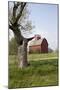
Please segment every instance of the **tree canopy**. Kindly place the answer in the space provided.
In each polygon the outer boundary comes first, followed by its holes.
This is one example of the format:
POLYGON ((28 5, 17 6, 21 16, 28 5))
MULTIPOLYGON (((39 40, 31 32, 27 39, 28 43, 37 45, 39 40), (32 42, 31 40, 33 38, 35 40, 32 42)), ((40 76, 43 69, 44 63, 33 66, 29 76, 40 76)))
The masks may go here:
POLYGON ((11 29, 14 33, 14 35, 17 41, 17 42, 19 46, 22 42, 22 41, 25 37, 22 35, 21 30, 22 30, 25 34, 28 29, 29 31, 35 26, 32 26, 32 24, 31 20, 28 20, 29 12, 27 9, 28 4, 25 2, 9 2, 9 29, 11 29))

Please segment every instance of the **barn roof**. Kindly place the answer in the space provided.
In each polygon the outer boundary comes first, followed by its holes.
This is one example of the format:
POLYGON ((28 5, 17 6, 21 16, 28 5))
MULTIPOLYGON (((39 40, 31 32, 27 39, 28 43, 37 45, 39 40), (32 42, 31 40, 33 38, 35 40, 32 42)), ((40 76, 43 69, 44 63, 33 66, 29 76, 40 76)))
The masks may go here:
MULTIPOLYGON (((48 41, 44 38, 40 38, 42 37, 39 35, 35 35, 33 39, 30 41, 29 46, 41 45, 43 41, 44 40, 48 41)), ((47 41, 47 43, 48 43, 48 42, 47 41)))
POLYGON ((43 40, 44 39, 35 40, 35 39, 31 41, 29 46, 37 45, 41 45, 43 40))

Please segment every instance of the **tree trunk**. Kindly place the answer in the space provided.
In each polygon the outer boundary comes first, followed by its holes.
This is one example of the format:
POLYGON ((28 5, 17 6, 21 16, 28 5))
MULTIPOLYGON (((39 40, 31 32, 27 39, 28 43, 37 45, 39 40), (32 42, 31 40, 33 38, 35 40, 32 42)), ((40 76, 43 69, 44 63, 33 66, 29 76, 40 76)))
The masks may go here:
POLYGON ((27 58, 27 40, 23 40, 23 44, 18 47, 18 64, 19 68, 23 68, 27 66, 28 65, 27 58))

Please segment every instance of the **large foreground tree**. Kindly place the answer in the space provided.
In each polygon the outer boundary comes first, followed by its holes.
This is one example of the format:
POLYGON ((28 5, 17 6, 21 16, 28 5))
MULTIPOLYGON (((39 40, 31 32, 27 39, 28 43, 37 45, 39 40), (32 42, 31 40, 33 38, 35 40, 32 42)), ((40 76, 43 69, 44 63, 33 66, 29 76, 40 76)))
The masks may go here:
POLYGON ((32 38, 33 40, 33 37, 29 38, 26 38, 22 35, 21 30, 25 30, 23 31, 26 32, 26 30, 31 30, 32 28, 31 22, 27 20, 27 16, 28 18, 27 13, 27 3, 25 2, 11 2, 13 3, 9 2, 9 29, 13 31, 14 35, 18 45, 18 66, 21 68, 28 66, 27 55, 27 48, 28 40, 29 42, 32 38), (12 5, 12 9, 11 7, 12 5))

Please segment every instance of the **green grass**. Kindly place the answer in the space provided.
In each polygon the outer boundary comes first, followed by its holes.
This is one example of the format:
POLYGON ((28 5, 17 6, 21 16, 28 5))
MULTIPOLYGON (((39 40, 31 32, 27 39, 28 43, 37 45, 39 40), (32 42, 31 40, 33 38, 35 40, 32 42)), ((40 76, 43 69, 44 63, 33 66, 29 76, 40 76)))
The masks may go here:
POLYGON ((48 53, 42 54, 32 54, 28 55, 28 59, 31 61, 32 60, 36 61, 34 60, 39 60, 43 59, 41 60, 48 59, 57 59, 58 57, 58 53, 57 53, 53 52, 55 53, 50 53, 46 54, 48 53))
POLYGON ((57 54, 55 53, 51 53, 49 54, 32 54, 28 55, 29 63, 30 61, 30 66, 27 67, 23 69, 19 69, 17 66, 17 56, 13 55, 14 56, 9 56, 9 88, 18 88, 33 87, 48 86, 53 86, 58 85, 58 61, 57 54), (43 59, 43 58, 49 58, 44 60, 43 59), (52 57, 55 57, 53 60, 52 57))

